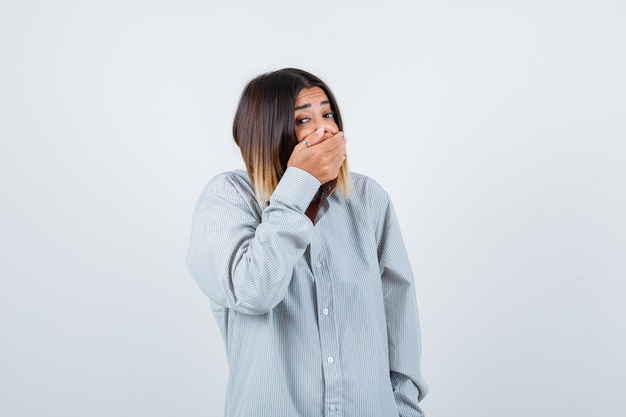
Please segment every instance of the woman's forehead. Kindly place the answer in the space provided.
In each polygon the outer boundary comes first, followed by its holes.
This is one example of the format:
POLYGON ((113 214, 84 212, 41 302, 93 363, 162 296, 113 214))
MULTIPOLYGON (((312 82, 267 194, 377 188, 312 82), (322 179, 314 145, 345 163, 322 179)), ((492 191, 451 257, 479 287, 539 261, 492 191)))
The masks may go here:
POLYGON ((304 104, 320 104, 321 102, 328 101, 328 98, 324 90, 317 86, 314 87, 303 89, 299 92, 295 103, 296 107, 300 107, 304 104))

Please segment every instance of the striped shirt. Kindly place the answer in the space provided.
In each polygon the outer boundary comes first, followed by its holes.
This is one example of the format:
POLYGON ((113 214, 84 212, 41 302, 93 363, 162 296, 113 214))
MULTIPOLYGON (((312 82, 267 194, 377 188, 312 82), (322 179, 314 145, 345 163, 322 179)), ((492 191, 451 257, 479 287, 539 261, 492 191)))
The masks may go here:
POLYGON ((392 205, 386 192, 369 177, 353 173, 354 191, 349 200, 332 191, 322 201, 314 224, 304 213, 321 185, 317 179, 305 171, 290 166, 285 172, 265 209, 259 208, 246 171, 238 170, 217 175, 202 191, 194 212, 187 264, 192 276, 209 299, 224 340, 230 371, 225 408, 225 417, 359 417, 424 416, 417 402, 426 394, 427 387, 420 373, 420 334, 413 276, 392 205))

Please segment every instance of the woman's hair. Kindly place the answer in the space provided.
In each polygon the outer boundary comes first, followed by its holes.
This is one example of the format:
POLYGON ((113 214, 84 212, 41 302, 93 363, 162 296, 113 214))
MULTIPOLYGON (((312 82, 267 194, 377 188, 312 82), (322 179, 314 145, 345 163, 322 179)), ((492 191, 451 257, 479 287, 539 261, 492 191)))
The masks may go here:
MULTIPOLYGON (((287 167, 287 163, 294 148, 298 143, 296 136, 294 113, 296 99, 301 90, 319 86, 328 97, 339 130, 343 131, 341 115, 336 101, 330 89, 321 79, 303 70, 292 68, 286 68, 263 74, 250 81, 244 89, 238 105, 233 124, 233 137, 240 149, 259 204, 265 207, 287 167)), ((341 195, 348 199, 352 189, 352 183, 346 159, 340 169, 335 185, 341 195)))

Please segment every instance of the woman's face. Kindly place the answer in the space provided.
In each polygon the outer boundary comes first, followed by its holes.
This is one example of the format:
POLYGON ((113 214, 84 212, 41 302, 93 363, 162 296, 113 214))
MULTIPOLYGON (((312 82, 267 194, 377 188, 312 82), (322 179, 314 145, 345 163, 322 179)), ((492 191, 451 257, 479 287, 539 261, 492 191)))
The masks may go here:
POLYGON ((324 133, 323 140, 335 135, 339 130, 335 120, 335 116, 327 96, 323 90, 319 87, 311 87, 313 88, 302 89, 296 98, 294 111, 296 135, 298 142, 301 141, 320 127, 324 127, 324 133))

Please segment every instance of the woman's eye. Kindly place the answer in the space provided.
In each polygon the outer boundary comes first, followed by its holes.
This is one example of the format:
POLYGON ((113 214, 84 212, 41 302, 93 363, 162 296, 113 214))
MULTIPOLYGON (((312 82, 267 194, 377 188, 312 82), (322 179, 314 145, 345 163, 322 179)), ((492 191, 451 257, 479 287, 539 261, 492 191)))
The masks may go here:
POLYGON ((311 119, 308 118, 301 118, 296 120, 296 124, 299 125, 306 123, 311 119))
POLYGON ((330 112, 323 115, 325 116, 323 117, 328 118, 334 118, 334 113, 332 112, 330 112))

